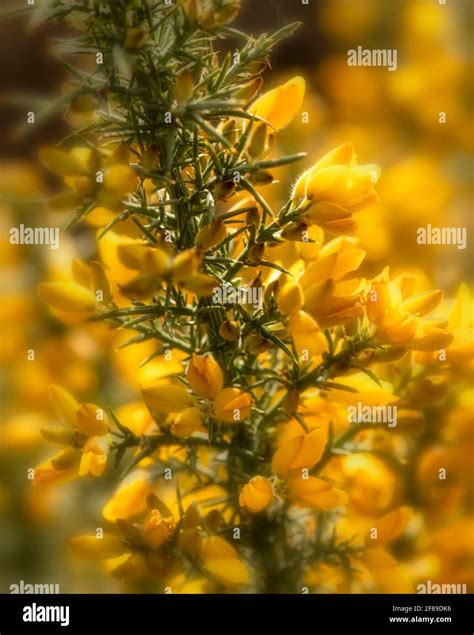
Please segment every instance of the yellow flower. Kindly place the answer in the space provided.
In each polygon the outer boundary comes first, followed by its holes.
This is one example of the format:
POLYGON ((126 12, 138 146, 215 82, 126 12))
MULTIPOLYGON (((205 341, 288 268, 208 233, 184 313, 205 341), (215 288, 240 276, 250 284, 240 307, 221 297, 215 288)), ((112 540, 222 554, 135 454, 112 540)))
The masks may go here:
POLYGON ((102 512, 104 518, 113 523, 117 518, 126 519, 137 515, 146 510, 146 498, 154 489, 153 483, 140 472, 132 475, 122 483, 105 506, 102 512))
POLYGON ((171 275, 173 279, 179 282, 185 281, 197 272, 199 266, 201 261, 201 257, 197 250, 193 249, 189 249, 180 253, 174 258, 170 268, 171 275))
POLYGON ((199 409, 191 407, 180 412, 174 420, 171 426, 171 430, 174 435, 183 438, 189 436, 201 428, 203 421, 203 416, 199 409))
POLYGON ((67 391, 59 386, 51 386, 51 395, 56 411, 66 425, 72 428, 76 426, 77 421, 76 417, 76 413, 79 403, 67 391))
POLYGON ((142 530, 143 542, 148 547, 155 550, 160 548, 165 541, 169 538, 173 531, 175 526, 173 517, 163 518, 157 509, 152 509, 149 513, 144 523, 142 530))
POLYGON ((370 321, 376 325, 376 335, 381 343, 402 346, 419 351, 439 350, 448 347, 454 337, 445 328, 446 322, 429 322, 423 318, 434 310, 442 299, 442 292, 437 290, 414 293, 416 279, 406 275, 399 276, 393 280, 389 280, 389 273, 387 268, 378 279, 374 281, 368 294, 367 303, 367 315, 370 321))
POLYGON ((197 395, 209 399, 213 399, 222 388, 224 379, 221 368, 213 358, 209 356, 198 356, 194 353, 187 369, 186 376, 192 388, 197 395))
POLYGON ((103 473, 107 462, 108 444, 104 437, 109 429, 107 422, 103 418, 103 410, 92 404, 79 404, 65 389, 54 385, 51 389, 51 395, 57 412, 65 426, 49 426, 41 430, 42 437, 52 445, 63 446, 63 450, 35 468, 35 484, 63 481, 78 476, 92 475, 99 476, 103 473))
POLYGON ((313 317, 321 328, 323 328, 346 323, 363 314, 363 307, 360 301, 363 288, 359 279, 350 277, 358 269, 365 256, 365 251, 356 247, 357 243, 354 239, 347 237, 338 237, 325 245, 319 252, 316 259, 312 261, 299 276, 298 281, 304 292, 304 304, 303 309, 313 317))
POLYGON ((101 436, 107 433, 108 429, 108 424, 103 418, 103 410, 95 405, 93 404, 80 404, 76 410, 76 417, 77 427, 85 434, 89 437, 93 437, 98 435, 101 436))
POLYGON ((61 311, 70 312, 89 313, 93 312, 96 305, 96 297, 91 291, 75 283, 53 282, 42 282, 38 287, 38 292, 41 299, 54 308, 61 311))
POLYGON ((201 228, 196 237, 196 246, 206 250, 213 248, 223 241, 227 235, 226 227, 224 222, 220 220, 216 220, 211 223, 206 225, 201 228))
POLYGON ((202 546, 200 557, 202 561, 204 569, 210 573, 217 581, 226 586, 233 587, 244 585, 249 582, 249 572, 246 566, 241 562, 235 549, 227 542, 223 539, 217 536, 211 536, 204 539, 202 546))
POLYGON ((174 384, 164 381, 148 387, 142 390, 143 397, 145 402, 151 409, 164 413, 180 412, 191 406, 193 402, 192 397, 182 385, 178 384, 174 384))
POLYGON ((370 547, 376 547, 384 545, 396 539, 405 529, 412 515, 412 511, 407 505, 396 509, 375 521, 365 539, 366 545, 370 547))
POLYGON ((252 513, 256 513, 261 511, 269 505, 273 499, 273 491, 271 483, 267 478, 260 476, 255 476, 242 489, 239 498, 239 505, 252 513))
POLYGON ((85 476, 90 474, 97 477, 101 476, 105 469, 107 461, 107 445, 98 437, 92 437, 87 441, 82 450, 82 455, 79 470, 79 476, 85 476))
POLYGON ((61 460, 64 456, 62 452, 57 454, 36 466, 34 469, 34 478, 32 481, 32 485, 43 485, 63 483, 75 478, 78 474, 81 457, 80 451, 75 451, 73 460, 68 463, 62 463, 61 460))
MULTIPOLYGON (((103 210, 102 215, 112 214, 113 219, 116 215, 112 210, 118 209, 124 196, 134 191, 138 183, 137 172, 128 164, 129 152, 124 146, 118 145, 112 151, 109 147, 99 150, 86 147, 74 147, 69 153, 57 148, 41 147, 39 153, 40 159, 44 166, 62 178, 70 190, 62 193, 52 199, 50 203, 51 207, 72 208, 80 204, 84 197, 93 197, 97 200, 98 208, 103 210)), ((92 222, 93 226, 97 221, 96 217, 92 222)))
POLYGON ((303 207, 309 207, 313 202, 317 206, 306 215, 305 219, 311 222, 321 223, 346 220, 352 213, 368 207, 379 199, 373 187, 379 178, 380 170, 377 165, 357 165, 357 158, 351 143, 346 142, 325 155, 311 168, 302 174, 296 182, 293 192, 293 201, 303 200, 303 207))
POLYGON ((348 496, 346 492, 333 486, 321 479, 314 477, 303 478, 300 470, 289 474, 286 479, 286 492, 289 499, 293 502, 301 506, 324 511, 338 507, 346 504, 348 500, 348 496))
POLYGON ((324 450, 327 438, 326 432, 320 428, 316 428, 306 433, 299 422, 295 420, 290 423, 282 425, 290 429, 284 431, 283 441, 279 446, 274 455, 272 461, 272 468, 275 474, 283 477, 291 470, 305 468, 312 468, 320 459, 324 450))
POLYGON ((270 91, 265 93, 252 104, 249 109, 249 113, 260 117, 270 124, 273 129, 278 131, 287 126, 301 107, 303 103, 305 91, 305 81, 301 76, 296 76, 284 84, 270 91))
POLYGON ((277 302, 279 310, 286 314, 291 315, 302 308, 304 301, 304 294, 301 286, 297 281, 287 283, 281 290, 279 293, 277 302))
POLYGON ((122 197, 135 190, 137 183, 137 174, 132 168, 127 165, 115 164, 106 170, 104 178, 104 186, 109 192, 118 197, 122 197))
POLYGON ((215 417, 220 421, 229 422, 238 422, 247 418, 250 413, 253 401, 251 395, 236 388, 224 388, 215 396, 213 408, 215 417))

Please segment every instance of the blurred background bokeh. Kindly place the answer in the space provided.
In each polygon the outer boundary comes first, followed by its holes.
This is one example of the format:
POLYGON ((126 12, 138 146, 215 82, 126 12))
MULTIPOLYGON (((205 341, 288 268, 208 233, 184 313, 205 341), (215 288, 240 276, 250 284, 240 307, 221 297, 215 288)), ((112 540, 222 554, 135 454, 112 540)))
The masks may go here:
MULTIPOLYGON (((237 22, 250 32, 270 31, 294 19, 303 22, 300 30, 273 56, 267 75, 267 88, 296 73, 305 76, 309 87, 304 107, 308 122, 298 119, 277 140, 285 152, 308 152, 305 164, 278 171, 279 183, 267 187, 267 199, 277 207, 301 169, 347 139, 354 143, 360 162, 381 165, 380 202, 356 216, 361 245, 368 253, 362 274, 371 277, 388 265, 394 273, 413 272, 453 297, 462 281, 472 285, 473 262, 468 240, 472 234, 472 70, 468 57, 468 39, 473 9, 472 0, 451 0, 444 6, 433 0, 311 0, 307 6, 295 0, 247 0, 237 22), (465 251, 452 246, 416 245, 416 229, 426 225, 467 228, 468 246, 465 251), (347 66, 347 51, 358 47, 398 49, 398 70, 347 66), (446 123, 440 123, 440 113, 446 113, 446 123)), ((31 103, 43 104, 62 91, 68 78, 55 57, 52 38, 69 34, 57 27, 42 24, 31 30, 24 18, 0 22, 0 70, 3 94, 0 104, 0 156, 1 344, 2 381, 0 435, 0 593, 17 581, 59 583, 62 592, 101 592, 118 589, 115 583, 72 560, 64 547, 68 537, 95 528, 113 481, 101 478, 91 486, 84 479, 62 488, 32 488, 27 471, 48 454, 38 430, 54 417, 49 397, 50 384, 60 384, 81 400, 119 407, 139 399, 136 366, 148 354, 144 346, 118 350, 121 336, 101 325, 62 325, 37 298, 36 287, 40 280, 69 278, 71 258, 89 259, 95 251, 95 230, 84 225, 63 236, 58 252, 43 246, 18 246, 9 244, 9 229, 17 225, 64 227, 68 216, 50 210, 45 201, 57 185, 36 162, 39 144, 53 144, 70 131, 71 112, 61 113, 26 129, 23 124, 31 103)), ((472 393, 463 388, 449 408, 434 412, 431 433, 422 437, 413 468, 417 521, 422 528, 411 545, 399 544, 399 556, 414 581, 462 582, 474 589, 474 537, 472 462, 474 446, 472 393), (452 485, 432 484, 426 474, 437 464, 449 464, 458 476, 452 485)), ((353 485, 363 493, 374 478, 385 491, 379 514, 390 508, 390 489, 398 486, 371 461, 358 465, 353 485)), ((359 517, 374 510, 358 508, 359 517)), ((464 371, 472 380, 472 367, 464 371)))

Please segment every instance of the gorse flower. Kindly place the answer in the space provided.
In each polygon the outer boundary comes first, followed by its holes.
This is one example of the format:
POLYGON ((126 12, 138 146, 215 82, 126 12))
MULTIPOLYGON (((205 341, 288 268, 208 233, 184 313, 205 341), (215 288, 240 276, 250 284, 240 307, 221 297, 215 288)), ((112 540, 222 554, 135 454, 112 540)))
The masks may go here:
POLYGON ((101 476, 105 469, 109 450, 107 435, 109 431, 109 426, 102 410, 93 404, 80 404, 66 391, 60 387, 53 385, 51 392, 56 410, 63 424, 62 426, 49 426, 41 430, 41 435, 48 443, 63 448, 62 450, 35 468, 33 484, 40 484, 65 481, 78 476, 101 476))
MULTIPOLYGON (((70 106, 79 94, 95 99, 97 115, 71 136, 73 144, 39 150, 42 164, 65 182, 68 190, 51 199, 49 207, 75 210, 71 225, 83 222, 91 244, 98 242, 90 263, 75 259, 71 276, 49 277, 37 290, 57 318, 78 329, 105 323, 112 329, 101 335, 100 346, 112 343, 101 375, 114 406, 106 417, 94 404, 80 403, 60 387, 51 389, 61 424, 43 427, 41 435, 61 451, 35 468, 34 484, 54 483, 85 475, 117 474, 117 484, 103 508, 104 532, 72 539, 73 551, 96 560, 128 590, 300 592, 309 577, 319 592, 325 575, 337 590, 409 590, 410 582, 398 565, 391 543, 411 531, 412 510, 404 505, 400 474, 429 483, 439 458, 435 447, 418 457, 416 436, 425 424, 424 406, 448 393, 449 371, 461 376, 472 359, 472 299, 463 286, 454 302, 444 300, 441 290, 430 290, 420 276, 401 273, 393 278, 387 268, 365 268, 366 249, 359 245, 355 215, 378 201, 379 167, 359 163, 350 141, 326 153, 291 184, 274 172, 305 157, 301 154, 279 156, 279 132, 293 125, 305 99, 306 81, 298 75, 259 95, 273 45, 294 31, 294 24, 257 39, 225 26, 239 13, 238 0, 181 0, 174 4, 118 0, 114 3, 52 1, 52 16, 69 15, 79 21, 78 50, 100 49, 105 59, 92 75, 76 69, 70 106), (217 43, 228 37, 237 38, 234 53, 221 51, 217 43), (397 409, 397 425, 389 426, 378 414, 397 409)), ((467 439, 465 402, 453 428, 467 439)))

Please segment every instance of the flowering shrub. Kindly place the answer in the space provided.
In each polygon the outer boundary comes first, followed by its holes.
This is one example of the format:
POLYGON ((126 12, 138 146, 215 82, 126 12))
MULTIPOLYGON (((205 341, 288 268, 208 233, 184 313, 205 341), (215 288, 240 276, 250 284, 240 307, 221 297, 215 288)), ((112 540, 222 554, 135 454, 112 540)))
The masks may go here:
MULTIPOLYGON (((104 526, 70 541, 76 554, 96 559, 129 589, 181 592, 302 592, 309 590, 412 592, 411 578, 394 556, 390 546, 417 521, 409 481, 420 479, 423 491, 443 486, 443 472, 457 457, 437 455, 434 441, 413 473, 409 468, 428 407, 449 398, 450 383, 473 358, 472 301, 464 285, 453 302, 409 273, 393 275, 387 267, 371 280, 359 273, 366 253, 358 246, 356 214, 377 202, 378 166, 359 162, 352 142, 335 147, 299 176, 279 209, 266 200, 265 191, 276 179, 274 171, 303 159, 304 153, 280 157, 275 150, 277 134, 298 117, 304 103, 305 80, 298 76, 262 94, 262 75, 273 47, 295 30, 294 24, 255 39, 229 25, 240 9, 238 0, 186 0, 173 4, 135 0, 95 3, 84 0, 53 0, 50 17, 70 21, 77 30, 76 51, 94 58, 94 71, 72 67, 66 114, 76 131, 59 147, 42 147, 40 162, 64 182, 65 189, 48 202, 53 209, 75 209, 71 227, 84 222, 97 232, 97 255, 89 262, 74 260, 70 279, 41 282, 38 295, 64 323, 104 322, 128 335, 126 350, 152 345, 141 361, 141 402, 116 409, 80 402, 59 385, 52 388, 52 397, 61 424, 42 428, 44 441, 61 449, 34 469, 34 486, 115 473, 118 485, 103 509, 104 526), (216 302, 216 287, 259 289, 260 303, 216 302), (234 53, 224 53, 226 40, 239 44, 234 53)), ((459 434, 469 436, 461 407, 455 424, 459 434)))

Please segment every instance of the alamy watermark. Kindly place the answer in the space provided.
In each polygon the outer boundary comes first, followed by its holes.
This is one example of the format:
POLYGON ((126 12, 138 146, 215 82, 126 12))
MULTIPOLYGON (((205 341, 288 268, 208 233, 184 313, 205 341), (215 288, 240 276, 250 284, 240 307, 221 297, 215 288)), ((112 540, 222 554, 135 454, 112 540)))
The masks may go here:
POLYGON ((222 285, 213 289, 212 299, 214 304, 239 304, 243 305, 248 304, 253 305, 256 310, 262 306, 263 298, 263 292, 262 287, 258 286, 252 287, 234 287, 231 285, 222 285))
POLYGON ((48 583, 32 584, 21 580, 17 583, 10 584, 9 590, 10 594, 59 594, 59 584, 48 583))
POLYGON ((357 49, 351 49, 347 51, 347 66, 372 67, 385 67, 390 71, 397 71, 397 60, 398 56, 397 49, 365 49, 361 46, 358 46, 357 49))
POLYGON ((425 227, 419 227, 417 230, 417 243, 421 245, 455 245, 459 249, 466 250, 467 242, 467 227, 433 227, 430 223, 425 227))
POLYGON ((390 427, 397 427, 397 405, 391 405, 384 406, 380 405, 376 406, 363 405, 360 401, 355 405, 348 406, 347 411, 348 423, 385 423, 390 427))
POLYGON ((49 245, 50 249, 57 250, 59 247, 59 227, 26 227, 22 224, 18 227, 12 227, 9 232, 9 242, 13 245, 49 245))
POLYGON ((426 584, 421 583, 417 585, 416 590, 417 594, 467 594, 467 584, 456 583, 450 584, 445 583, 441 584, 434 583, 433 584, 431 580, 427 580, 426 584))

